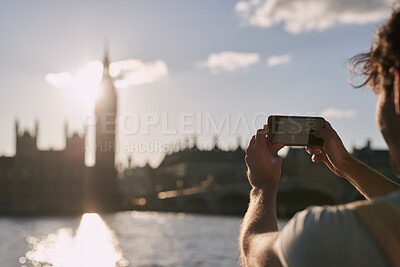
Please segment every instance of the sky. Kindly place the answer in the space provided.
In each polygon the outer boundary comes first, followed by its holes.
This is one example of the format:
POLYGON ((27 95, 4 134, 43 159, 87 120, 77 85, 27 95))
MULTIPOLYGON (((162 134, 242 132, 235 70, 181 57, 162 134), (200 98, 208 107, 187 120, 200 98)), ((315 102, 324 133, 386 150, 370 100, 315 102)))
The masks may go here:
MULTIPOLYGON (((236 148, 239 143, 244 148, 257 128, 261 128, 270 114, 302 115, 324 116, 340 135, 347 149, 360 148, 370 139, 374 148, 387 148, 375 122, 375 96, 370 89, 353 89, 348 82, 351 76, 346 67, 348 59, 358 53, 367 51, 376 31, 389 16, 392 1, 365 0, 247 0, 239 1, 117 0, 111 1, 97 0, 90 1, 0 1, 0 106, 2 130, 0 134, 0 155, 12 156, 15 152, 15 136, 14 123, 17 118, 22 128, 32 131, 36 119, 39 123, 38 149, 61 149, 65 146, 64 123, 68 122, 70 132, 76 131, 83 135, 85 123, 90 123, 97 80, 101 77, 102 61, 106 49, 112 62, 111 67, 118 93, 118 160, 125 167, 129 155, 134 165, 141 166, 148 163, 155 168, 166 154, 195 142, 202 148, 211 148, 216 136, 222 149, 236 148)), ((86 164, 93 165, 93 154, 88 153, 86 164)))

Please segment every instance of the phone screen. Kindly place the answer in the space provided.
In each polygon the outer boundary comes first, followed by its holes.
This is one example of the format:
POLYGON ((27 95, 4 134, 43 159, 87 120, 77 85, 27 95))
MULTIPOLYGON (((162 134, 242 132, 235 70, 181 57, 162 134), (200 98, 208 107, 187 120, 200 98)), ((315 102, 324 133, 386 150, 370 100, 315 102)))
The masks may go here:
POLYGON ((276 143, 280 142, 286 145, 298 146, 317 145, 323 145, 323 139, 315 137, 312 133, 319 130, 324 127, 325 121, 322 117, 312 117, 290 116, 274 116, 269 116, 268 121, 269 133, 268 138, 270 143, 276 143))

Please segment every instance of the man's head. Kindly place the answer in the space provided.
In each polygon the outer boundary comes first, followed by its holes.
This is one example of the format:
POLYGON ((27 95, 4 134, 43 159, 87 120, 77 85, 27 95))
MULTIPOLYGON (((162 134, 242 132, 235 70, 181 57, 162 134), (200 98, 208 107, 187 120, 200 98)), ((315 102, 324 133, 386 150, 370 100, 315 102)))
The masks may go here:
POLYGON ((376 120, 385 140, 388 145, 392 163, 393 172, 400 178, 400 8, 394 8, 391 18, 380 28, 372 45, 369 52, 357 55, 350 60, 351 65, 355 68, 359 66, 361 74, 367 76, 362 84, 356 87, 360 87, 369 84, 378 97, 376 108, 376 120))

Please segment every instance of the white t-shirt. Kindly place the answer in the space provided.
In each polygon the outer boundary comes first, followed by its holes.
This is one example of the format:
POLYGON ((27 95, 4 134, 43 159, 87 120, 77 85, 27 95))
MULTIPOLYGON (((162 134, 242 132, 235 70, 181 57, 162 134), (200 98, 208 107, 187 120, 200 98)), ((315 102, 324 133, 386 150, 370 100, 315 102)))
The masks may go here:
MULTIPOLYGON (((378 244, 374 240, 372 234, 367 230, 363 223, 357 216, 354 211, 348 209, 341 205, 337 206, 311 207, 303 211, 296 214, 281 231, 278 241, 278 253, 284 266, 303 266, 307 267, 314 266, 375 266, 390 266, 390 265, 378 244)), ((400 191, 391 194, 386 197, 400 212, 400 191)))

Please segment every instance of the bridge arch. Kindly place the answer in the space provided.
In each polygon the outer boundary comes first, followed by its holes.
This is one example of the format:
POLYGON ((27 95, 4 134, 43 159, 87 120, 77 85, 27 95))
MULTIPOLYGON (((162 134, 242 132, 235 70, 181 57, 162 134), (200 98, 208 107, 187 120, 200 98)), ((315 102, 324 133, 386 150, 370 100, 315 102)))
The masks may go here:
POLYGON ((309 188, 295 188, 284 190, 278 191, 277 198, 277 210, 278 216, 283 217, 291 217, 297 212, 307 208, 307 207, 315 205, 319 206, 328 205, 335 205, 336 203, 335 195, 331 192, 326 190, 318 190, 315 188, 309 188))

